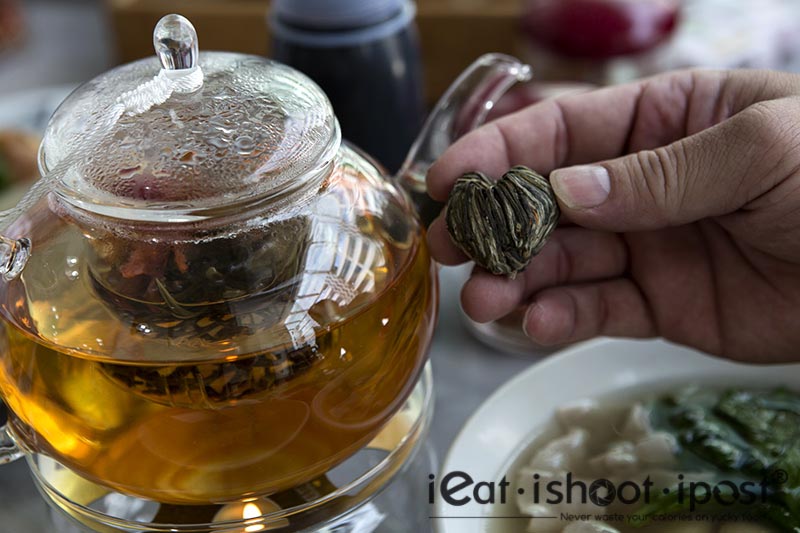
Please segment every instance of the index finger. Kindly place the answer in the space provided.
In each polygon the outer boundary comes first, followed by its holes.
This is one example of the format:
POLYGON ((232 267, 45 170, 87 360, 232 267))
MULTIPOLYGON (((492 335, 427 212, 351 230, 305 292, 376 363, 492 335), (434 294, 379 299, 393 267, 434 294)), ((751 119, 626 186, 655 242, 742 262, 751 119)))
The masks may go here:
POLYGON ((512 166, 519 164, 526 165, 544 174, 563 165, 594 161, 616 156, 624 149, 632 123, 637 100, 641 89, 639 83, 566 96, 541 102, 487 124, 464 136, 451 146, 429 170, 427 178, 428 194, 437 201, 445 201, 456 179, 464 173, 477 171, 498 177, 512 166))
POLYGON ((466 135, 452 145, 430 169, 427 178, 428 193, 436 200, 445 201, 456 179, 465 172, 480 171, 492 176, 499 176, 513 166, 519 164, 528 166, 544 174, 563 166, 591 163, 668 144, 722 122, 753 103, 800 93, 800 77, 795 74, 742 69, 738 70, 686 70, 667 73, 625 85, 615 86, 584 93, 572 94, 544 101, 490 123, 466 135))

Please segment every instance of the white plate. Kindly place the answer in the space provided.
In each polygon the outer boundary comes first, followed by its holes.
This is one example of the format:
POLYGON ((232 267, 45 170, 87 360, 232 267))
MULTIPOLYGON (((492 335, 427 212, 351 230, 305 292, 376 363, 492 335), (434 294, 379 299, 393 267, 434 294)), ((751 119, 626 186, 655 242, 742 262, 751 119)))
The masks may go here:
MULTIPOLYGON (((454 471, 467 472, 476 481, 499 481, 505 474, 511 483, 506 505, 477 504, 473 498, 464 506, 448 505, 438 493, 435 499, 433 525, 437 533, 475 533, 525 531, 527 520, 488 518, 492 516, 520 516, 515 501, 516 468, 530 456, 529 445, 550 422, 557 407, 580 398, 663 390, 693 383, 713 385, 784 386, 796 388, 800 382, 800 365, 756 366, 733 363, 662 341, 603 340, 586 343, 561 352, 534 366, 502 386, 481 406, 465 425, 451 447, 438 477, 454 471)), ((473 490, 467 489, 456 496, 471 496, 473 490)))

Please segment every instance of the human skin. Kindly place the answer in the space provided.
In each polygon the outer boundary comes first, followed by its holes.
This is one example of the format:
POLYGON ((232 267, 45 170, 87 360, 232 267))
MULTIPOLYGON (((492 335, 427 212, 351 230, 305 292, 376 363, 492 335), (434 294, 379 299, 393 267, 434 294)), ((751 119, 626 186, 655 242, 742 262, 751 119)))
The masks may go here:
MULTIPOLYGON (((462 290, 462 304, 467 314, 480 323, 498 319, 521 305, 527 305, 523 329, 535 342, 548 345, 573 342, 601 335, 644 338, 658 336, 732 359, 763 363, 800 361, 800 76, 777 72, 690 70, 664 74, 638 82, 543 101, 492 122, 458 140, 431 168, 427 180, 430 196, 444 202, 457 178, 466 171, 481 171, 496 177, 518 163, 549 174, 562 211, 562 223, 524 272, 513 280, 476 269, 462 290)), ((431 226, 428 237, 433 257, 447 266, 468 260, 449 239, 442 214, 431 226)))

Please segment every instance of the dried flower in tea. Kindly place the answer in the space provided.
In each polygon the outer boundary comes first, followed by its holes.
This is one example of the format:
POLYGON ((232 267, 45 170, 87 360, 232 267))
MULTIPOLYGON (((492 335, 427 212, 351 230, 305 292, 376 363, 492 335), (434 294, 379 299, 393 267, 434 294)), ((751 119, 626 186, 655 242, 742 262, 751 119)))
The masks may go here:
POLYGON ((447 203, 446 222, 449 234, 457 246, 480 266, 495 274, 506 275, 513 279, 515 275, 525 269, 529 262, 540 250, 548 237, 556 227, 560 214, 557 202, 549 180, 525 166, 515 166, 496 182, 484 174, 477 172, 464 174, 456 183, 447 203))

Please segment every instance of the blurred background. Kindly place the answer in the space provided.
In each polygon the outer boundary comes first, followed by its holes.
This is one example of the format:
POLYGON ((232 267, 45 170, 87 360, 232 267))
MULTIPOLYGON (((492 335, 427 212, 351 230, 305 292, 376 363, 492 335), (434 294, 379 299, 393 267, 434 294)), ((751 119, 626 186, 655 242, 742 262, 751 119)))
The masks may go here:
POLYGON ((689 66, 748 67, 800 70, 800 34, 795 27, 800 15, 798 0, 483 0, 285 0, 0 0, 0 186, 5 187, 37 175, 31 158, 50 113, 73 87, 118 64, 153 55, 152 28, 162 15, 175 11, 188 17, 198 29, 201 49, 231 50, 275 57, 308 73, 330 95, 346 136, 395 171, 429 110, 459 73, 481 54, 491 51, 516 55, 533 65, 534 81, 510 93, 494 110, 495 115, 555 94, 592 85, 621 82, 665 70, 689 66))

